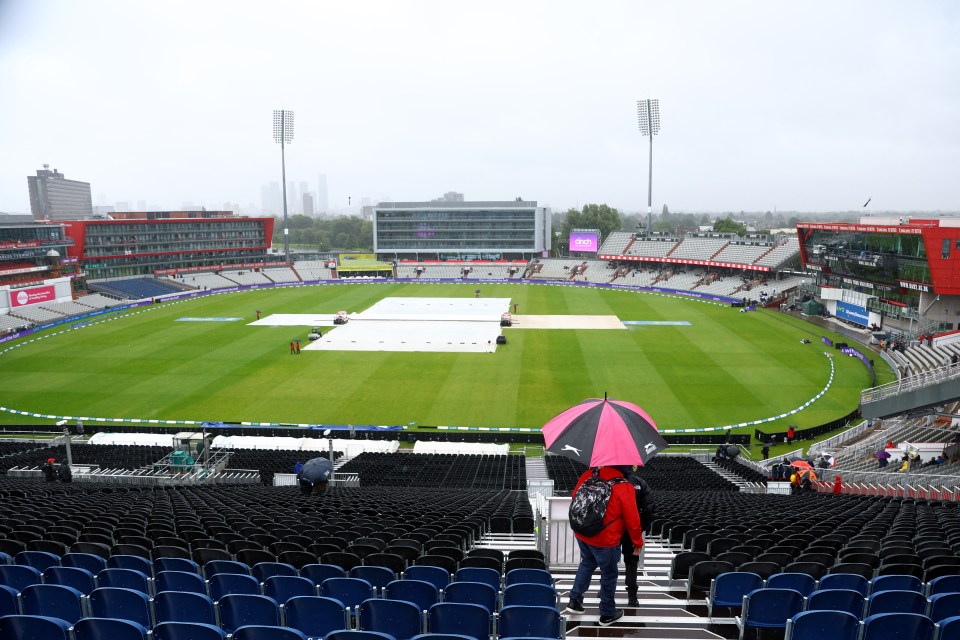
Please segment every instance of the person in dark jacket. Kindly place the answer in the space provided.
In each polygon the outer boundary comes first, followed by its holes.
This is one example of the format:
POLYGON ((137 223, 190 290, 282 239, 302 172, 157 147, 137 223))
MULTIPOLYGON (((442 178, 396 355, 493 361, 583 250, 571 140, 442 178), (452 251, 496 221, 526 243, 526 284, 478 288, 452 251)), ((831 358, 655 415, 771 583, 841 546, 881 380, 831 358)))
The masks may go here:
MULTIPOLYGON (((634 544, 629 531, 624 531, 621 540, 621 549, 625 566, 625 583, 628 596, 627 606, 634 607, 640 607, 637 597, 638 591, 638 570, 642 560, 643 552, 641 547, 640 553, 634 553, 634 544)), ((636 473, 637 467, 633 465, 631 473, 626 477, 633 486, 635 491, 635 498, 643 532, 649 532, 653 514, 656 508, 648 483, 636 473)))
POLYGON ((41 470, 47 482, 56 482, 56 477, 55 458, 50 458, 41 466, 41 470))
MULTIPOLYGON (((599 468, 600 478, 609 482, 618 478, 622 481, 613 485, 604 518, 604 527, 598 534, 588 537, 579 533, 575 534, 580 552, 580 562, 573 585, 569 593, 569 602, 565 611, 569 613, 584 614, 583 598, 590 585, 594 571, 599 568, 601 573, 599 594, 600 598, 600 626, 607 626, 622 618, 624 611, 615 607, 615 593, 619 572, 618 568, 621 552, 621 541, 624 531, 628 532, 634 546, 634 553, 639 555, 643 546, 642 529, 633 485, 623 481, 632 470, 631 466, 604 466, 599 468)), ((580 478, 572 494, 574 496, 584 482, 592 476, 593 470, 588 468, 580 478)))
POLYGON ((66 483, 72 482, 72 471, 69 465, 65 461, 58 466, 57 475, 60 481, 66 483))

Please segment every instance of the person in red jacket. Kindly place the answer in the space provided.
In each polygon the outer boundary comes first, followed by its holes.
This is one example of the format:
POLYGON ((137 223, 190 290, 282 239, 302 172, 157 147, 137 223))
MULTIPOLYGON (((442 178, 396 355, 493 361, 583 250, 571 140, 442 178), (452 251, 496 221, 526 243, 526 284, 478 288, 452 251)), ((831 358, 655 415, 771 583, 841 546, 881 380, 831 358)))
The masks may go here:
MULTIPOLYGON (((584 613, 583 596, 589 588, 595 569, 600 568, 600 626, 608 626, 623 616, 624 611, 615 607, 615 593, 619 572, 618 567, 621 556, 621 538, 626 530, 632 540, 635 554, 639 554, 643 546, 642 528, 638 511, 634 486, 629 481, 613 484, 604 519, 605 527, 601 532, 591 537, 575 534, 580 552, 580 561, 565 613, 584 613)), ((600 478, 609 481, 619 478, 624 479, 632 472, 632 466, 605 466, 600 468, 600 478)), ((576 494, 580 487, 592 474, 592 469, 587 469, 579 479, 572 495, 576 494)))

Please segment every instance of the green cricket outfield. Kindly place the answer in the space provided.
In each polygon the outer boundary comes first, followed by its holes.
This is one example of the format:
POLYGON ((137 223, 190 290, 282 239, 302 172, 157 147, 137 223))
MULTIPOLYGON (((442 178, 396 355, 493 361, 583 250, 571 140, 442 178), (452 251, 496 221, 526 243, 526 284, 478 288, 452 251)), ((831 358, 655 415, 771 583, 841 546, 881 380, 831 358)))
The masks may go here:
POLYGON ((773 311, 742 313, 725 305, 661 294, 574 286, 475 283, 463 285, 381 282, 263 289, 206 296, 113 313, 89 320, 75 329, 68 324, 1 348, 0 421, 8 424, 44 421, 14 411, 53 416, 242 422, 539 427, 552 416, 586 398, 607 395, 643 406, 662 430, 721 427, 782 416, 759 427, 766 431, 784 430, 789 422, 805 428, 841 417, 858 407, 859 391, 871 383, 865 365, 822 344, 820 337, 842 338, 796 318, 773 311), (296 337, 306 343, 310 327, 252 325, 256 315, 360 312, 387 296, 471 298, 479 286, 484 297, 505 298, 518 305, 519 315, 612 315, 628 323, 628 330, 578 329, 503 329, 508 341, 493 353, 441 353, 354 351, 307 351, 291 357, 288 345, 296 337), (186 317, 212 321, 181 322, 186 317))

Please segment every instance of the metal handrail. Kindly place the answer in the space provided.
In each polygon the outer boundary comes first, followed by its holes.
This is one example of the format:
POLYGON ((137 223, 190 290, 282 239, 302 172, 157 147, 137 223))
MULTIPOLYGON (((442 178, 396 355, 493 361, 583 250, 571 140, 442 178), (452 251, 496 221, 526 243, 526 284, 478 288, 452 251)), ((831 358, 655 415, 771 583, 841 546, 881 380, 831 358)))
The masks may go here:
POLYGON ((865 404, 878 401, 905 393, 928 387, 937 385, 950 380, 960 379, 960 363, 950 364, 934 369, 914 374, 886 384, 871 388, 865 389, 861 392, 861 404, 865 404))

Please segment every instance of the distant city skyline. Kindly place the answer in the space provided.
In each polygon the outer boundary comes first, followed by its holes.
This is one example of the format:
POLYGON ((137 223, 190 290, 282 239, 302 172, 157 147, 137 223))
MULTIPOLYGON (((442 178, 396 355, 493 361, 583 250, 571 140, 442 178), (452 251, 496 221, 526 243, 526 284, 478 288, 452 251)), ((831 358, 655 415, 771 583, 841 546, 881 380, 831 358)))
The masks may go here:
POLYGON ((960 105, 960 4, 946 0, 769 1, 645 0, 470 2, 359 0, 349 3, 279 0, 269 8, 251 1, 101 0, 94 2, 9 0, 0 3, 0 85, 8 89, 0 103, 0 211, 27 213, 31 209, 24 178, 45 162, 90 185, 100 207, 122 202, 175 209, 188 202, 214 210, 229 201, 249 215, 263 212, 264 186, 280 182, 279 151, 270 134, 272 109, 296 110, 297 137, 286 149, 287 179, 295 184, 294 210, 303 209, 303 191, 311 194, 315 212, 360 214, 364 202, 424 200, 454 189, 472 200, 534 199, 557 212, 601 202, 630 213, 646 210, 647 152, 636 122, 636 100, 658 98, 662 126, 654 142, 653 210, 719 213, 730 211, 856 211, 870 197, 873 211, 960 211, 960 121, 955 117, 960 105))

